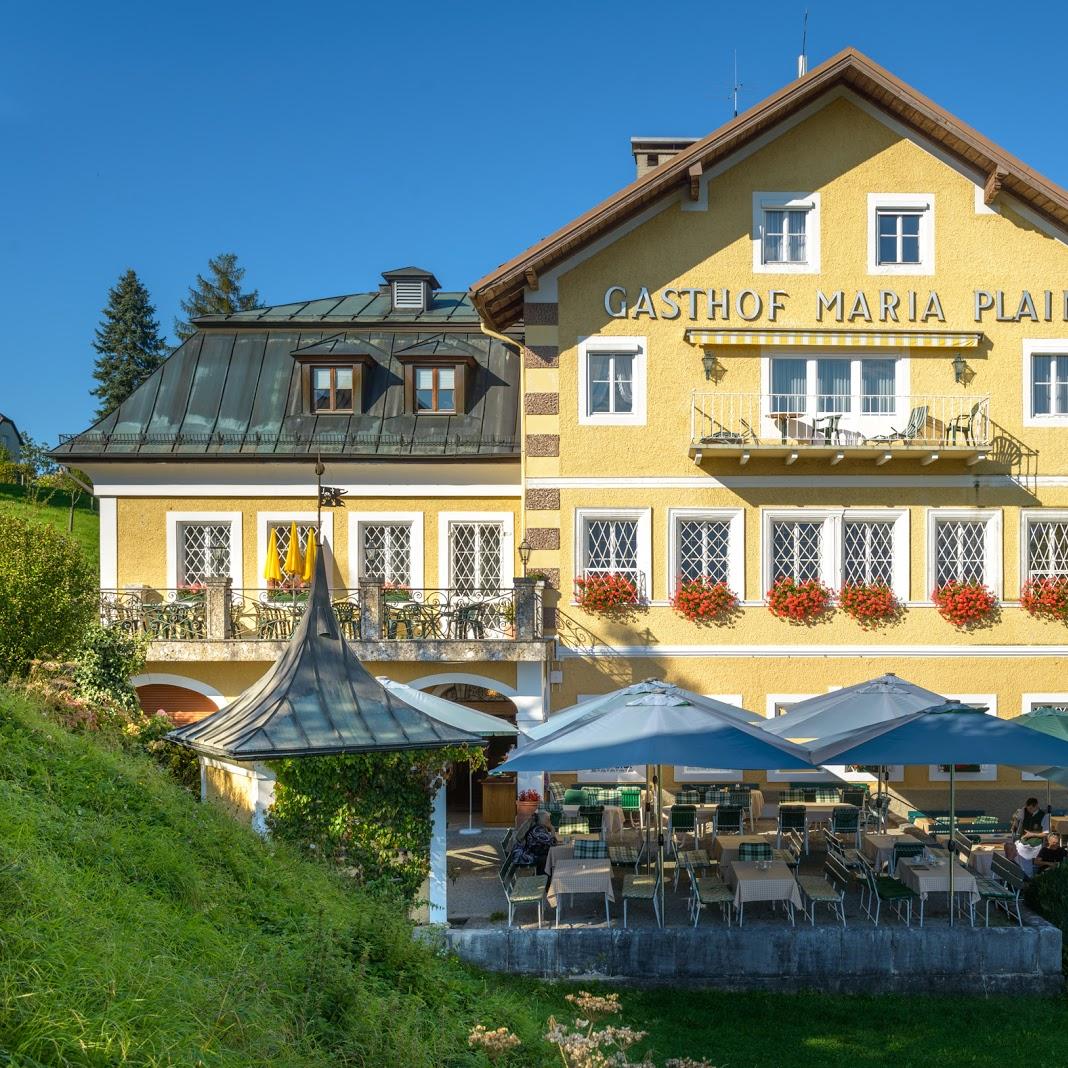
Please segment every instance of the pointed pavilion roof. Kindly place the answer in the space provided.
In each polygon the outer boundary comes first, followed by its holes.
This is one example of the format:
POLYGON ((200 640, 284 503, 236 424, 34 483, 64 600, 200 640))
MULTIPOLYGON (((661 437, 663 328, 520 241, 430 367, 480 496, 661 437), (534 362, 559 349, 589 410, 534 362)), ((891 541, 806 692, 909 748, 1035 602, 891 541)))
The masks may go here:
POLYGON ((330 602, 323 553, 318 553, 306 611, 282 657, 255 683, 221 711, 168 734, 168 738, 205 756, 250 761, 306 756, 440 748, 453 745, 483 745, 483 738, 443 724, 386 689, 365 669, 342 637, 330 602))

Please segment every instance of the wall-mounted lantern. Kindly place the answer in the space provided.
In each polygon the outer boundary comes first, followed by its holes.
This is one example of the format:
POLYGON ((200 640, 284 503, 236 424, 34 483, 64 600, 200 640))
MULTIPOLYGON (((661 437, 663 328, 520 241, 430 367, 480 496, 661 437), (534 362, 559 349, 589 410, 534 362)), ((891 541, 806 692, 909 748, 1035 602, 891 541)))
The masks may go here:
POLYGON ((523 569, 523 576, 525 579, 527 572, 527 567, 531 554, 532 548, 525 533, 524 536, 518 548, 518 552, 523 569))
POLYGON ((717 358, 712 352, 705 350, 702 359, 702 363, 706 380, 717 382, 722 378, 726 371, 725 367, 719 362, 717 358))
POLYGON ((957 352, 952 361, 955 383, 967 385, 971 381, 974 376, 974 372, 960 352, 957 352))

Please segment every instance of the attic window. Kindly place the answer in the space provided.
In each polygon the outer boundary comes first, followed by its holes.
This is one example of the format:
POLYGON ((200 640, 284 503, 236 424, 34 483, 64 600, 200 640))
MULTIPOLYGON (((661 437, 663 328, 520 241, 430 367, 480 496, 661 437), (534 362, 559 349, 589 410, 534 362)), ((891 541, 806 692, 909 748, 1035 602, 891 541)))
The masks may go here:
POLYGON ((363 352, 338 355, 308 353, 304 355, 295 354, 296 362, 300 365, 302 404, 303 413, 315 415, 358 414, 363 411, 364 383, 372 363, 371 357, 363 352))
POLYGON ((392 282, 393 306, 395 310, 425 310, 426 304, 426 283, 419 279, 399 279, 392 282))
POLYGON ((659 162, 657 154, 646 154, 646 165, 649 167, 657 167, 659 162))
POLYGON ((466 355, 451 355, 406 353, 397 357, 404 367, 405 411, 410 414, 423 415, 446 414, 465 415, 469 383, 476 367, 475 359, 466 355))

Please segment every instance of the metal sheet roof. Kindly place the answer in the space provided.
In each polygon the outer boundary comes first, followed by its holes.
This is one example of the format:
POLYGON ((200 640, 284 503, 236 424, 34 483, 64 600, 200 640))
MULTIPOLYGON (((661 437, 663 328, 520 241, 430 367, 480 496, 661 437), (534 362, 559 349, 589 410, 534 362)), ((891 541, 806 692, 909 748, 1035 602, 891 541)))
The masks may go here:
POLYGON ((433 293, 430 305, 424 310, 393 310, 391 298, 387 287, 377 291, 328 297, 252 309, 224 315, 202 316, 193 321, 199 326, 234 324, 330 323, 349 322, 427 324, 436 323, 479 324, 479 315, 466 293, 439 291, 433 293))
POLYGON ((384 326, 372 327, 273 326, 253 329, 231 327, 200 329, 116 410, 82 433, 62 439, 54 454, 60 460, 161 457, 170 460, 226 458, 271 459, 302 458, 319 453, 341 457, 506 458, 518 456, 518 420, 519 356, 513 349, 476 331, 384 326), (405 414, 402 364, 399 355, 463 355, 473 359, 466 412, 450 416, 405 414), (304 412, 300 369, 293 352, 369 353, 373 361, 364 371, 364 411, 348 414, 304 412))
POLYGON ((167 737, 206 756, 247 761, 330 754, 441 748, 455 744, 483 745, 482 737, 460 730, 425 713, 389 691, 368 673, 343 639, 330 603, 323 553, 318 552, 308 607, 282 658, 260 679, 224 709, 204 719, 171 732, 167 737))

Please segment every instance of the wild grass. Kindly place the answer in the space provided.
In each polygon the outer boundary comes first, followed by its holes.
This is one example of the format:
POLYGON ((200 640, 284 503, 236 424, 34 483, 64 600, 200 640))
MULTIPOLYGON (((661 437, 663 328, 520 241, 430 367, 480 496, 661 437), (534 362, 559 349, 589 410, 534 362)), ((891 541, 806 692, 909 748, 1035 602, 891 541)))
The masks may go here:
MULTIPOLYGON (((41 488, 28 495, 25 488, 18 485, 0 484, 0 517, 8 514, 50 525, 64 533, 68 533, 70 496, 66 491, 41 488)), ((88 495, 82 494, 74 509, 74 528, 71 534, 88 558, 95 566, 99 558, 99 516, 92 508, 88 495)))
MULTIPOLYGON (((0 1066, 202 1066, 206 1068, 317 1068, 325 1065, 394 1068, 447 1068, 488 1064, 466 1041, 474 1024, 513 1029, 524 1043, 500 1064, 540 1068, 561 1062, 542 1038, 549 1015, 570 1019, 564 995, 575 987, 478 973, 415 942, 399 907, 368 896, 283 847, 266 843, 213 807, 200 805, 150 760, 108 749, 92 736, 72 735, 47 720, 25 697, 0 688, 0 1066)), ((1068 1013, 1063 999, 1032 997, 1022 983, 1019 998, 790 996, 673 990, 623 991, 624 1023, 647 1031, 657 1065, 669 1057, 704 1057, 722 1068, 918 1068, 934 1064, 989 1068, 1061 1063, 1068 1013)))

